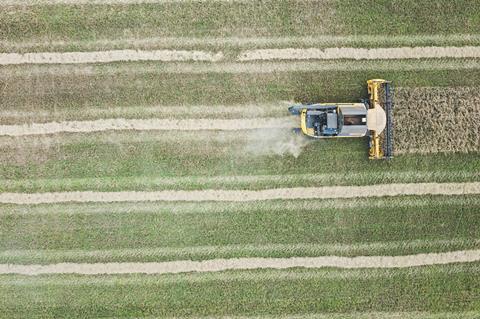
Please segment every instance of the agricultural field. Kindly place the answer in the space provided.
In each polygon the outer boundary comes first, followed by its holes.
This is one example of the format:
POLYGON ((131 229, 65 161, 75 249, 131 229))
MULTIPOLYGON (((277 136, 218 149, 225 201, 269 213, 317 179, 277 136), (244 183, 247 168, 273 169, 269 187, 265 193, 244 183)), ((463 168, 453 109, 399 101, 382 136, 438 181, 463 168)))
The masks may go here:
POLYGON ((158 317, 221 318, 480 318, 480 1, 255 0, 1 0, 0 5, 0 318, 154 318, 158 317), (369 161, 367 138, 312 141, 290 131, 299 121, 286 110, 294 103, 355 102, 367 96, 366 81, 373 78, 389 79, 394 84, 395 158, 389 161, 369 161))

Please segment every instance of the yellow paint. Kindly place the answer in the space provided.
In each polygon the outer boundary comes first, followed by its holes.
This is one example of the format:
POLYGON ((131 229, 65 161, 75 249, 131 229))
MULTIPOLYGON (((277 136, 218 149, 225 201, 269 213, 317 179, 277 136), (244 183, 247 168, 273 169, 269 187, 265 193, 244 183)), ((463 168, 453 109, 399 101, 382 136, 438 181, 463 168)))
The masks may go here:
MULTIPOLYGON (((370 108, 382 107, 379 104, 379 99, 378 92, 381 85, 388 81, 381 79, 373 79, 367 81, 368 92, 370 95, 370 108)), ((382 143, 381 138, 375 131, 371 131, 371 145, 369 151, 369 159, 382 159, 384 155, 383 151, 380 147, 382 143)))
MULTIPOLYGON (((382 79, 373 79, 367 81, 367 85, 368 91, 370 98, 370 109, 375 108, 381 108, 379 97, 379 90, 384 83, 389 82, 382 79)), ((383 135, 379 134, 374 130, 370 130, 371 141, 371 145, 369 149, 369 159, 383 159, 384 155, 381 147, 382 143, 383 135)), ((301 127, 302 133, 310 137, 315 137, 315 133, 314 128, 307 128, 307 109, 303 109, 300 113, 301 127)), ((337 113, 341 106, 355 106, 355 103, 322 103, 321 105, 335 105, 337 108, 337 113)), ((342 137, 354 137, 352 136, 334 136, 335 138, 342 137)), ((359 135, 360 138, 363 135, 359 135)))
POLYGON ((315 137, 313 128, 307 128, 306 123, 306 114, 307 110, 305 109, 303 109, 301 113, 301 127, 303 134, 304 134, 311 137, 315 137))

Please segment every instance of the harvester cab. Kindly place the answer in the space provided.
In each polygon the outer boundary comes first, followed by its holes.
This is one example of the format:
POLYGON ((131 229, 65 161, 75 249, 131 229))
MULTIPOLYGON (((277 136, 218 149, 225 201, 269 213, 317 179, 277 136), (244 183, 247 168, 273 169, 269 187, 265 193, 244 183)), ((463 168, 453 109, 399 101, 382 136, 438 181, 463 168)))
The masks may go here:
POLYGON ((368 98, 359 103, 323 103, 304 105, 294 105, 289 108, 290 113, 300 116, 300 129, 296 129, 305 135, 314 138, 357 137, 369 136, 369 159, 389 159, 393 158, 393 117, 392 90, 390 82, 382 79, 367 80, 368 98))

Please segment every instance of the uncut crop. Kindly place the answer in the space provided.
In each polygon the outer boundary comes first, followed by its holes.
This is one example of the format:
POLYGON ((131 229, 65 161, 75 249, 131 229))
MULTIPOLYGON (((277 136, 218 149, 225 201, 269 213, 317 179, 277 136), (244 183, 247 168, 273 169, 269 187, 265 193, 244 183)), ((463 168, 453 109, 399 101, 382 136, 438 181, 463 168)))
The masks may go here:
POLYGON ((464 87, 460 88, 397 88, 395 95, 395 139, 396 149, 400 152, 430 153, 443 152, 475 152, 480 150, 480 132, 479 128, 480 122, 480 94, 477 88, 464 87))

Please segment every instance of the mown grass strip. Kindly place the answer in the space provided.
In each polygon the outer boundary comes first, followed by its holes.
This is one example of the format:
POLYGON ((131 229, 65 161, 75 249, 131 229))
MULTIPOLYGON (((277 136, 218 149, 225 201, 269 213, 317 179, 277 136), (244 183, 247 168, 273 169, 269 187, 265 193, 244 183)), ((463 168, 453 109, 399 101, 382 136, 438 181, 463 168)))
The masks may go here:
POLYGON ((64 316, 129 316, 133 317, 146 315, 158 316, 280 315, 322 313, 381 312, 388 311, 399 312, 424 311, 433 312, 478 311, 478 293, 480 289, 478 264, 465 265, 450 265, 423 267, 412 269, 353 270, 261 271, 248 271, 211 274, 113 276, 42 276, 38 277, 2 276, 0 305, 8 316, 64 316), (128 302, 117 302, 124 299, 128 290, 128 302), (13 295, 21 295, 23 298, 8 298, 13 295))
POLYGON ((276 73, 297 73, 334 71, 338 72, 347 71, 364 71, 395 72, 402 71, 413 72, 455 70, 475 70, 479 69, 478 59, 472 58, 442 58, 440 59, 420 59, 413 61, 406 59, 396 59, 356 61, 352 60, 338 61, 319 61, 315 62, 303 61, 282 61, 278 62, 268 61, 244 62, 192 63, 158 63, 147 61, 130 62, 84 65, 80 64, 74 66, 66 64, 44 65, 40 64, 27 67, 23 65, 7 65, 3 67, 2 79, 30 76, 71 76, 116 75, 127 74, 139 76, 160 72, 171 75, 186 74, 228 74, 249 76, 276 73))
POLYGON ((294 48, 272 49, 263 49, 249 50, 241 52, 236 60, 240 61, 275 60, 330 60, 343 59, 366 60, 397 59, 448 58, 480 58, 480 48, 468 46, 460 47, 441 47, 435 46, 433 47, 412 47, 390 48, 351 48, 347 47, 337 48, 294 48))
POLYGON ((0 286, 28 286, 33 287, 70 285, 75 286, 87 285, 96 286, 122 284, 120 285, 151 284, 197 283, 221 282, 229 283, 249 281, 256 282, 294 280, 326 279, 335 280, 362 279, 366 280, 370 279, 395 278, 406 275, 415 277, 427 275, 449 275, 462 274, 474 275, 480 271, 480 265, 477 261, 470 263, 462 263, 393 269, 389 268, 352 269, 332 268, 310 269, 298 268, 286 270, 261 269, 257 270, 192 273, 169 274, 159 275, 135 274, 111 275, 93 275, 89 276, 74 274, 42 275, 35 276, 15 275, 0 275, 0 286))
POLYGON ((264 129, 293 128, 299 124, 291 117, 286 118, 268 118, 246 119, 190 119, 186 118, 180 119, 105 119, 90 121, 55 122, 45 123, 35 123, 19 125, 0 125, 0 136, 19 136, 44 135, 62 133, 85 133, 107 131, 129 130, 140 131, 200 131, 204 130, 219 131, 234 131, 264 129))
POLYGON ((460 263, 480 262, 480 250, 469 250, 440 253, 434 253, 398 256, 368 256, 346 257, 331 256, 311 257, 271 258, 249 258, 215 259, 200 261, 183 260, 164 262, 111 263, 66 263, 42 265, 29 265, 0 264, 0 274, 18 274, 32 276, 51 274, 79 274, 88 275, 111 274, 170 274, 196 272, 217 272, 233 270, 276 269, 307 268, 343 268, 347 269, 368 268, 403 268, 460 263))
POLYGON ((182 190, 147 192, 94 192, 90 191, 74 192, 30 193, 0 193, 0 203, 15 204, 42 204, 68 202, 130 202, 153 201, 190 201, 194 202, 211 201, 227 202, 236 201, 242 202, 270 200, 293 199, 319 199, 393 196, 404 195, 461 195, 480 194, 480 183, 476 182, 465 183, 421 183, 399 184, 385 184, 362 186, 301 187, 297 188, 273 188, 261 190, 207 190, 186 191, 182 190))
POLYGON ((334 199, 288 200, 248 203, 231 202, 219 204, 212 202, 201 203, 173 202, 109 203, 71 203, 26 205, 0 204, 2 215, 17 214, 61 214, 74 215, 79 213, 90 214, 115 214, 138 213, 162 214, 167 213, 176 214, 202 214, 235 212, 246 213, 259 209, 276 211, 281 209, 286 212, 309 211, 317 209, 355 209, 380 209, 387 210, 395 207, 414 210, 424 210, 428 207, 441 207, 445 206, 463 208, 477 203, 477 195, 459 195, 447 196, 423 195, 421 196, 404 196, 376 198, 334 199))
MULTIPOLYGON (((480 47, 474 46, 452 47, 435 47, 411 47, 389 48, 353 48, 349 47, 335 48, 293 48, 271 49, 260 49, 240 51, 232 60, 243 62, 277 60, 378 60, 432 59, 447 58, 457 58, 461 59, 480 58, 480 47)), ((107 51, 79 52, 68 52, 8 53, 0 53, 0 65, 37 64, 73 64, 106 63, 133 61, 186 62, 190 61, 209 62, 219 62, 227 60, 222 51, 217 52, 199 51, 175 50, 109 50, 107 51)))
POLYGON ((98 63, 107 63, 127 61, 157 61, 164 62, 201 61, 214 62, 223 60, 223 52, 217 52, 194 51, 178 50, 156 50, 152 51, 132 50, 111 50, 109 51, 83 52, 64 52, 60 53, 56 52, 28 53, 21 54, 17 53, 0 53, 0 65, 35 64, 75 64, 98 63))

